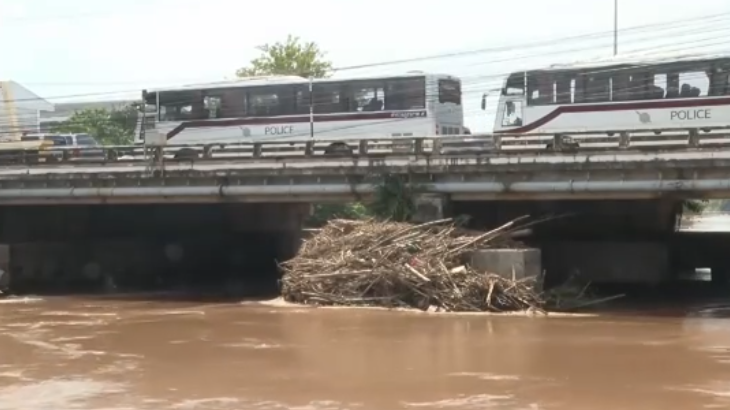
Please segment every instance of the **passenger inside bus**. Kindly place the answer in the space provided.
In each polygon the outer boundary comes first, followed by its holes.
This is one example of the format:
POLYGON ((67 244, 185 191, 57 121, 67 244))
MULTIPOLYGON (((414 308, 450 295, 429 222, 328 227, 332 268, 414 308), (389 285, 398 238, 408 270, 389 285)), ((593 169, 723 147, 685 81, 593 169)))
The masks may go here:
POLYGON ((383 101, 382 101, 376 98, 378 97, 374 97, 370 99, 370 100, 367 104, 362 107, 362 111, 379 111, 383 109, 383 101))
MULTIPOLYGON (((516 104, 511 101, 507 101, 505 105, 505 111, 503 123, 503 126, 522 126, 522 121, 521 117, 517 111, 516 104)), ((521 112, 521 105, 519 107, 521 112)))

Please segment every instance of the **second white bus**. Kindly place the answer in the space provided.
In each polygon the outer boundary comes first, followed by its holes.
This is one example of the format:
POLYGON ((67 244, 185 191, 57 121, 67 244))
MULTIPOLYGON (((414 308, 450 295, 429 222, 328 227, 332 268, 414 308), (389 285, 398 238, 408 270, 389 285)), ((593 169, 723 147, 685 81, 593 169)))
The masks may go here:
POLYGON ((544 133, 579 133, 593 132, 606 134, 625 131, 643 131, 657 132, 662 129, 700 129, 727 126, 730 122, 730 55, 666 55, 662 56, 637 58, 621 57, 567 65, 558 65, 545 69, 516 72, 508 77, 501 91, 494 129, 498 133, 526 135, 544 133))

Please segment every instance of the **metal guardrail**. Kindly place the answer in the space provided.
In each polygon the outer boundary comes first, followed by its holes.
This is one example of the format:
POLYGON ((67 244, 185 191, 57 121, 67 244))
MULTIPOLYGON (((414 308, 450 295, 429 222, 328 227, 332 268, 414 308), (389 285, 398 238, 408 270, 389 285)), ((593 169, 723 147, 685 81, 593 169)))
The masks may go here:
POLYGON ((291 158, 325 156, 388 157, 402 155, 431 156, 469 154, 484 156, 508 156, 533 155, 547 152, 586 153, 600 153, 633 151, 646 152, 698 149, 730 149, 730 126, 699 130, 673 129, 651 130, 637 130, 612 133, 589 131, 572 133, 568 135, 537 134, 523 135, 499 134, 482 134, 417 138, 388 138, 347 140, 332 138, 311 140, 307 138, 287 141, 264 141, 206 144, 171 144, 163 147, 123 146, 62 147, 56 146, 28 149, 5 149, 0 142, 0 165, 19 164, 33 165, 41 163, 51 164, 81 162, 104 163, 137 163, 154 159, 162 161, 219 160, 280 160, 291 158))

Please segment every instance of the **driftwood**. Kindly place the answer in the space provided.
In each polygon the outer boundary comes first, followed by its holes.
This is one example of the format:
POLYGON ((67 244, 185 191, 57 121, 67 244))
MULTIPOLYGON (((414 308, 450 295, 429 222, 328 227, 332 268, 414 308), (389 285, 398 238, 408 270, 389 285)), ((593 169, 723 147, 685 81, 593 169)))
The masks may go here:
POLYGON ((517 280, 486 272, 477 272, 467 264, 467 256, 473 250, 491 247, 521 247, 510 237, 513 232, 523 232, 527 224, 521 218, 489 232, 466 231, 458 227, 449 219, 418 225, 391 222, 334 220, 304 242, 298 256, 282 265, 282 293, 285 300, 298 303, 321 305, 404 307, 445 311, 489 311, 542 310, 544 300, 534 287, 535 278, 517 280))

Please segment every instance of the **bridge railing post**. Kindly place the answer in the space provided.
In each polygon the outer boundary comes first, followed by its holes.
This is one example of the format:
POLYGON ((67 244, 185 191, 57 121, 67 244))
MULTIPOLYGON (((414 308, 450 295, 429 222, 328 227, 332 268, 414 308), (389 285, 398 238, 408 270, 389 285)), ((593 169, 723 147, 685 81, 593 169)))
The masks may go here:
POLYGON ((439 138, 435 138, 433 139, 432 140, 432 155, 436 155, 437 156, 441 154, 443 144, 441 139, 439 138))
POLYGON ((416 138, 414 142, 414 154, 417 155, 422 155, 424 151, 424 139, 422 138, 416 138))
POLYGON ((305 145, 305 155, 308 156, 312 156, 314 153, 314 141, 312 140, 308 140, 305 145))
POLYGON ((213 146, 211 145, 205 145, 203 149, 203 158, 205 159, 209 159, 212 157, 213 151, 213 146))
POLYGON ((690 129, 689 132, 689 136, 688 143, 689 141, 689 146, 694 148, 699 146, 700 145, 700 141, 699 132, 697 129, 690 129))
POLYGON ((260 143, 254 143, 253 146, 253 157, 256 158, 260 158, 262 155, 262 144, 260 143))
POLYGON ((359 143, 358 150, 358 154, 361 155, 367 155, 369 150, 369 141, 367 140, 360 140, 359 143))
POLYGON ((501 149, 502 145, 502 137, 499 135, 493 135, 493 142, 494 148, 498 151, 501 149))
POLYGON ((630 145, 630 136, 628 132, 621 132, 619 135, 619 148, 624 149, 628 148, 630 145))

